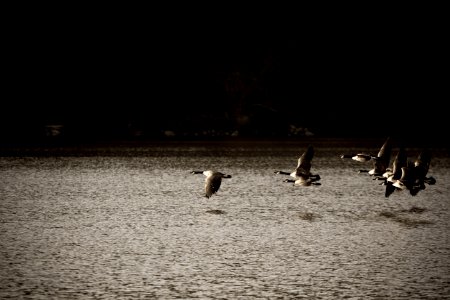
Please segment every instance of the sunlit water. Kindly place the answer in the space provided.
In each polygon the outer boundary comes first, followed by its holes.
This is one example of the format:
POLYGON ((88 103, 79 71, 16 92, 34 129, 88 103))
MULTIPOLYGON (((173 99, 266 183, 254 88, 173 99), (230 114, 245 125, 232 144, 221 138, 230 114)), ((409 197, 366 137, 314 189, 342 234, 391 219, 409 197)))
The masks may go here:
POLYGON ((450 159, 445 151, 435 152, 429 174, 437 179, 437 184, 426 188, 414 197, 406 192, 395 193, 388 198, 384 197, 384 188, 366 174, 358 174, 357 170, 371 165, 341 159, 340 154, 353 149, 321 146, 316 148, 312 171, 321 175, 321 186, 297 187, 282 181, 287 177, 273 173, 277 170, 292 171, 304 147, 266 144, 260 147, 205 145, 157 147, 142 150, 129 149, 128 155, 65 157, 0 157, 0 298, 73 299, 130 299, 153 298, 251 299, 298 298, 321 299, 448 299, 450 294, 450 159), (204 175, 191 175, 190 171, 211 168, 233 175, 232 179, 224 179, 218 193, 209 199, 203 196, 204 175))

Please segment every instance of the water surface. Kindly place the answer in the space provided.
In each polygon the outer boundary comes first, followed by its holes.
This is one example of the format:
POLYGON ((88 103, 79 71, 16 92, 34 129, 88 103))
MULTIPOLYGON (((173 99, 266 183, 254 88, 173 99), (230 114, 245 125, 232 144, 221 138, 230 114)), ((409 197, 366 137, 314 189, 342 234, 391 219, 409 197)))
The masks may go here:
MULTIPOLYGON (((414 197, 405 192, 395 193, 388 198, 384 197, 384 188, 366 174, 356 173, 364 164, 339 158, 344 151, 377 150, 378 143, 371 149, 322 144, 317 146, 312 171, 321 175, 321 186, 297 187, 283 181, 287 176, 273 174, 277 170, 291 171, 295 168, 298 156, 307 148, 302 144, 225 145, 196 143, 143 148, 97 149, 94 155, 0 156, 0 298, 71 299, 132 299, 151 298, 254 299, 294 298, 327 299, 346 298, 365 299, 448 299, 450 292, 450 160, 447 151, 436 149, 429 174, 437 179, 437 184, 426 188, 414 197), (203 196, 204 175, 191 175, 190 170, 217 169, 234 177, 224 180, 218 193, 209 199, 203 196)), ((408 149, 412 160, 419 149, 408 149)))

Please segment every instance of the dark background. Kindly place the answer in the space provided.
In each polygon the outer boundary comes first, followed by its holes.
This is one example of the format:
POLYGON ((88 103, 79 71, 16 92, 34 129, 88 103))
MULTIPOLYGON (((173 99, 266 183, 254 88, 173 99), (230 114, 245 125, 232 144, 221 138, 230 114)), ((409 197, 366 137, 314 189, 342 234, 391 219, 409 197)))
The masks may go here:
POLYGON ((246 138, 284 138, 305 136, 305 127, 317 137, 404 137, 409 139, 446 140, 448 52, 446 39, 448 35, 441 19, 426 12, 405 13, 340 15, 329 18, 333 13, 332 8, 324 17, 319 11, 312 16, 305 12, 287 16, 267 10, 265 14, 248 11, 237 14, 232 10, 209 9, 193 14, 185 13, 183 8, 163 14, 157 9, 139 8, 123 11, 118 6, 114 10, 63 7, 46 10, 39 6, 39 14, 30 9, 15 10, 5 34, 3 60, 4 87, 0 133, 3 141, 30 141, 53 140, 75 141, 126 140, 146 140, 170 138, 192 139, 229 138, 232 134, 246 138))

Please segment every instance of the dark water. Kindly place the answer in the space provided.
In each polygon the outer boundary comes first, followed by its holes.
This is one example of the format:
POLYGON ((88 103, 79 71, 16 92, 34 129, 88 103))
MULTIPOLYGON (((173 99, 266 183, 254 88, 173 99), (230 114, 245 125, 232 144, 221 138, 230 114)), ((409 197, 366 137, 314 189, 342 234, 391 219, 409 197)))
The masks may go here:
MULTIPOLYGON (((312 171, 321 175, 322 186, 298 187, 282 181, 286 176, 274 174, 276 170, 291 171, 296 165, 298 157, 305 148, 301 145, 280 145, 267 143, 259 146, 177 145, 122 150, 115 156, 112 149, 103 149, 104 156, 0 157, 0 299, 130 299, 153 298, 252 299, 297 298, 320 299, 448 299, 450 295, 450 161, 446 151, 435 150, 429 174, 437 179, 437 184, 426 188, 414 197, 405 192, 395 193, 388 198, 384 197, 384 188, 367 175, 356 173, 364 164, 339 158, 340 154, 359 149, 336 145, 317 145, 312 171), (189 175, 190 170, 215 168, 234 177, 223 182, 218 194, 209 199, 203 197, 204 175, 189 175)), ((419 149, 408 149, 412 156, 419 149)))

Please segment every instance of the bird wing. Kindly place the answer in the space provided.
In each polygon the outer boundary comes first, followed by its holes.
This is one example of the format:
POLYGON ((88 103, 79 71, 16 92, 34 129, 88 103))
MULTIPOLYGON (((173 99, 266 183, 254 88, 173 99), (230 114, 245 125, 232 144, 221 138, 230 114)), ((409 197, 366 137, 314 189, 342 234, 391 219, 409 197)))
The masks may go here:
POLYGON ((214 175, 206 178, 205 185, 205 189, 206 197, 210 197, 218 191, 220 187, 222 179, 221 176, 214 175))
POLYGON ((391 154, 392 150, 392 145, 390 141, 390 140, 389 136, 385 141, 381 148, 380 149, 377 155, 379 157, 383 157, 389 161, 390 159, 391 154))
POLYGON ((390 143, 390 138, 388 137, 380 149, 375 160, 373 164, 374 168, 374 175, 381 175, 386 172, 387 167, 388 168, 391 156, 392 148, 391 141, 390 143))
POLYGON ((420 181, 424 179, 428 172, 430 163, 431 161, 431 152, 427 149, 421 152, 418 157, 415 161, 414 164, 414 168, 415 174, 418 180, 420 181))
POLYGON ((393 179, 400 179, 402 173, 401 168, 407 166, 407 158, 406 151, 404 147, 400 147, 400 148, 393 162, 392 169, 393 177, 394 175, 393 179))
POLYGON ((314 150, 312 146, 308 146, 307 150, 302 154, 298 160, 298 164, 296 170, 296 174, 299 178, 302 175, 308 175, 310 174, 311 164, 314 154, 314 150))

